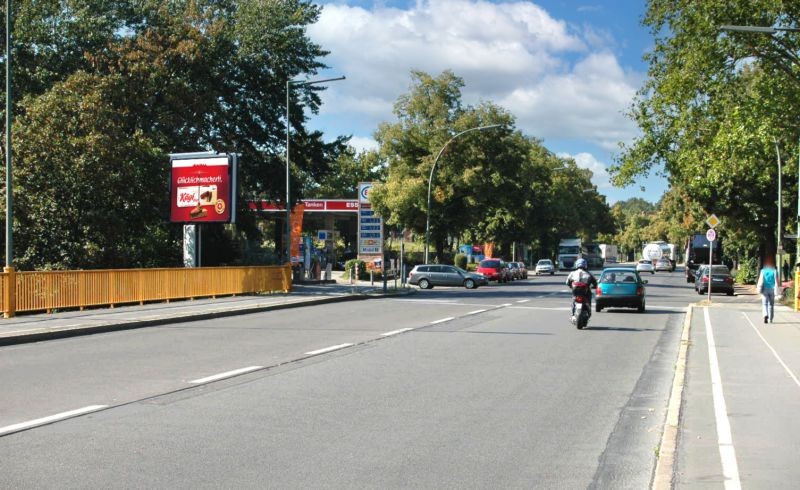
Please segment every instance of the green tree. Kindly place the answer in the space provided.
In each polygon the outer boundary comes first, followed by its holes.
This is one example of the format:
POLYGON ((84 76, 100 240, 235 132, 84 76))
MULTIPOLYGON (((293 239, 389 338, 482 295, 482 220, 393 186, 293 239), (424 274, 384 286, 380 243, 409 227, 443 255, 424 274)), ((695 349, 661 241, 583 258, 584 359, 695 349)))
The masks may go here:
MULTIPOLYGON (((26 267, 111 267, 174 263, 179 226, 165 225, 166 211, 167 153, 211 149, 240 153, 239 183, 243 196, 282 200, 284 191, 285 80, 318 72, 326 52, 307 38, 304 28, 318 19, 320 7, 301 0, 279 0, 274 2, 197 0, 126 2, 29 1, 16 2, 15 38, 19 53, 16 59, 14 86, 20 108, 15 128, 16 187, 17 255, 26 267), (62 177, 46 185, 35 172, 49 168, 62 177), (54 212, 52 198, 69 199, 71 211, 54 212), (101 237, 105 233, 119 241, 115 244, 101 237), (147 202, 124 204, 119 199, 147 202), (58 236, 69 243, 54 244, 58 236), (105 216, 90 214, 100 208, 105 216), (100 207, 99 198, 110 199, 100 207)), ((307 184, 331 173, 330 165, 345 148, 343 137, 326 144, 321 133, 305 130, 306 113, 319 110, 318 86, 295 86, 291 98, 293 201, 309 189, 307 184)), ((240 211, 237 230, 256 233, 252 215, 240 211)), ((220 225, 208 232, 208 238, 224 236, 220 225)))
MULTIPOLYGON (((755 244, 761 251, 774 250, 776 231, 776 190, 775 140, 781 145, 785 158, 796 158, 800 128, 791 120, 800 110, 800 64, 789 65, 783 55, 800 51, 800 35, 790 33, 773 38, 751 33, 725 33, 718 26, 729 24, 766 26, 794 22, 800 17, 800 6, 796 2, 732 0, 711 0, 703 2, 672 2, 650 1, 644 21, 655 37, 655 48, 645 57, 649 63, 648 77, 630 113, 643 133, 632 145, 624 147, 613 173, 617 184, 630 184, 637 176, 662 168, 673 186, 681 189, 706 214, 715 213, 723 220, 723 234, 738 247, 755 244)), ((788 168, 784 176, 796 182, 796 170, 788 168)), ((784 205, 795 206, 786 199, 784 205)))
POLYGON ((350 146, 332 163, 331 168, 317 183, 311 180, 306 184, 311 196, 321 198, 345 198, 352 199, 356 197, 358 191, 357 187, 359 182, 377 182, 385 180, 386 168, 376 151, 366 151, 358 152, 350 146))

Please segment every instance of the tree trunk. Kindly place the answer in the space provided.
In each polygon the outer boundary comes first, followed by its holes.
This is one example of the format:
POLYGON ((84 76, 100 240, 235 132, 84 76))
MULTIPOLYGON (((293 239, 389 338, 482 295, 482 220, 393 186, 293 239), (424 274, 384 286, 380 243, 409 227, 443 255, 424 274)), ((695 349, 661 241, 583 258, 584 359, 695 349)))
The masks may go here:
POLYGON ((445 243, 444 239, 438 238, 435 240, 436 258, 436 263, 444 263, 444 255, 445 243))

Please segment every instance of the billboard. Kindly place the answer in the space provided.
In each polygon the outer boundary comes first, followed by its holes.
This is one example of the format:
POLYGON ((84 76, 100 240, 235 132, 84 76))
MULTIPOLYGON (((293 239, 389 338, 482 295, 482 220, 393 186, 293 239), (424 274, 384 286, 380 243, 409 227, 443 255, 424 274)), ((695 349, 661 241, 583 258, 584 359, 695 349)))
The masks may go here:
POLYGON ((227 223, 235 222, 236 192, 236 155, 220 154, 191 158, 171 158, 170 195, 170 222, 182 223, 220 222, 227 223))

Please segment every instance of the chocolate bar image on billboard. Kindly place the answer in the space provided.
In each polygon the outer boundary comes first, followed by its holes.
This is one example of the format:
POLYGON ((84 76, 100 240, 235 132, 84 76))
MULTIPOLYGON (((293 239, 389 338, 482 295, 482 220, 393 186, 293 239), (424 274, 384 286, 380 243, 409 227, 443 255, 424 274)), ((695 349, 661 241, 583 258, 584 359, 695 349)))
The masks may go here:
POLYGON ((192 209, 189 213, 191 219, 197 219, 202 218, 207 216, 207 210, 198 204, 199 205, 192 209))

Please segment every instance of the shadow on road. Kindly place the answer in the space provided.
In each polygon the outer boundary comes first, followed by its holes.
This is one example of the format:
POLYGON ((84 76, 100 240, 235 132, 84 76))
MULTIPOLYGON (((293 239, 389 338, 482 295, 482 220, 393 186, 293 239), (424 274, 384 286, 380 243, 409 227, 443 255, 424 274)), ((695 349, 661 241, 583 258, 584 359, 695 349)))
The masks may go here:
POLYGON ((584 330, 612 331, 633 332, 643 332, 664 331, 664 329, 643 328, 625 327, 614 327, 592 326, 591 325, 584 328, 584 330))

